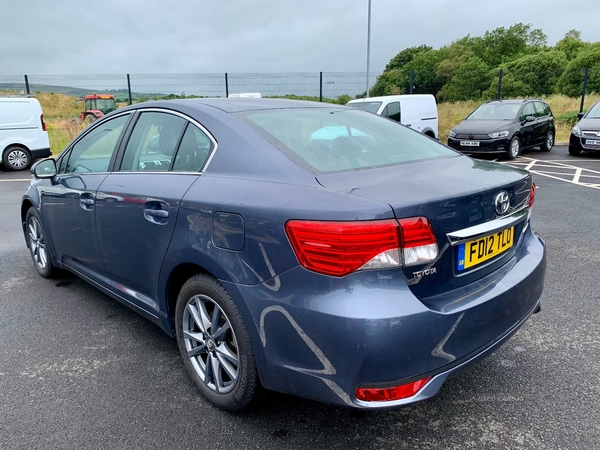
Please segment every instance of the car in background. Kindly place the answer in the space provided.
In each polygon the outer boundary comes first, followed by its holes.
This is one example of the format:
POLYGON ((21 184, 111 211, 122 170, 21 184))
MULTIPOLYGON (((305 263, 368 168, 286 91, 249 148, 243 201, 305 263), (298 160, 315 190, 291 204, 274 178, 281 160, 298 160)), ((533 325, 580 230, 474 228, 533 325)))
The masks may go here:
POLYGON ((55 159, 42 160, 32 167, 33 179, 22 200, 21 217, 26 243, 39 276, 52 277, 58 267, 72 272, 155 323, 176 340, 186 368, 202 395, 220 408, 236 412, 252 404, 262 388, 355 408, 374 409, 404 406, 434 396, 446 380, 497 349, 539 308, 546 268, 545 244, 530 225, 535 189, 530 172, 487 161, 475 161, 431 139, 377 115, 337 105, 277 99, 238 98, 232 99, 190 99, 141 103, 115 111, 91 124, 55 159))
POLYGON ((554 145, 555 139, 555 129, 554 118, 549 106, 543 101, 537 99, 499 100, 490 101, 480 106, 449 132, 448 145, 453 148, 467 154, 504 154, 510 159, 515 159, 523 149, 539 146, 542 151, 550 151, 554 145))
POLYGON ((398 122, 421 133, 434 139, 438 139, 438 116, 436 100, 434 96, 430 94, 410 94, 408 95, 396 95, 364 98, 353 100, 347 103, 346 106, 374 113, 398 122))
POLYGON ((51 155, 49 139, 40 103, 37 99, 29 97, 2 97, 0 101, 0 159, 6 169, 11 170, 23 170, 29 167, 34 159, 47 157, 51 155))
POLYGON ((573 128, 570 136, 569 145, 569 152, 571 155, 578 156, 583 151, 600 151, 600 101, 594 104, 588 111, 588 112, 580 116, 580 120, 573 128))

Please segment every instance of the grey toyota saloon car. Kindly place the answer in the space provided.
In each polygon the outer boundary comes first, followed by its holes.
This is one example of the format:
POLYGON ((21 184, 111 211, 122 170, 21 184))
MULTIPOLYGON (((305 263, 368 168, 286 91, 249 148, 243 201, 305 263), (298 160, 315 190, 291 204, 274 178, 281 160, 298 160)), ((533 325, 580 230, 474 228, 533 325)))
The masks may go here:
POLYGON ((21 216, 25 238, 38 274, 51 278, 58 269, 69 270, 155 323, 176 340, 186 368, 201 393, 218 407, 235 412, 253 404, 262 388, 350 407, 369 409, 399 407, 434 396, 447 379, 501 346, 540 306, 546 267, 545 245, 530 224, 536 190, 529 172, 486 161, 477 161, 384 117, 336 105, 285 100, 235 98, 148 102, 113 111, 87 128, 55 159, 40 160, 32 169, 34 177, 23 198, 21 216))

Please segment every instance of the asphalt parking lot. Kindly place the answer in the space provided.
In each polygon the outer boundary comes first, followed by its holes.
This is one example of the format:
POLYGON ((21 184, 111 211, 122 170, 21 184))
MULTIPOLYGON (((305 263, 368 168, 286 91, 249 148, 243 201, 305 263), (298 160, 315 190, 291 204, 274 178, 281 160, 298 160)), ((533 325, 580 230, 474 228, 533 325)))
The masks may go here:
POLYGON ((48 281, 38 276, 25 246, 19 221, 20 199, 28 184, 30 172, 0 172, 0 449, 194 448, 273 449, 277 448, 496 449, 591 449, 600 447, 600 154, 569 155, 566 146, 557 146, 549 154, 531 150, 509 164, 531 170, 538 188, 532 224, 548 245, 548 268, 541 310, 502 348, 468 372, 448 381, 435 398, 404 409, 384 412, 359 412, 269 392, 260 406, 241 416, 218 411, 200 397, 185 371, 175 342, 156 326, 73 276, 48 281))

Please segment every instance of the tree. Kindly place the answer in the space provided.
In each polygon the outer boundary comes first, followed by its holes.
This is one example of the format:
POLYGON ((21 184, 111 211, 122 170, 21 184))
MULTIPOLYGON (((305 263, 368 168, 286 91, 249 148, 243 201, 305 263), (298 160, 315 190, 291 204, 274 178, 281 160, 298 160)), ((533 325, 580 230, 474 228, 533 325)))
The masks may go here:
POLYGON ((378 77, 376 82, 370 90, 370 96, 396 95, 406 93, 410 79, 400 70, 392 70, 390 71, 386 71, 378 77))
POLYGON ((565 95, 575 97, 581 95, 582 86, 584 75, 584 69, 589 67, 589 77, 587 85, 588 92, 600 92, 600 43, 595 43, 588 46, 579 52, 577 56, 569 62, 565 70, 558 81, 558 88, 559 92, 565 95))
POLYGON ((564 52, 555 50, 548 50, 524 56, 506 65, 506 72, 512 74, 515 80, 520 80, 522 83, 522 90, 519 96, 536 96, 549 95, 555 92, 557 83, 564 70, 568 63, 568 61, 564 52))
POLYGON ((518 23, 508 28, 500 27, 490 31, 486 31, 483 37, 473 39, 473 45, 476 55, 480 57, 489 67, 497 67, 501 64, 524 54, 541 50, 546 44, 547 38, 541 29, 533 29, 531 24, 518 23))
POLYGON ((558 50, 564 52, 568 60, 574 59, 581 50, 589 44, 581 40, 581 32, 574 29, 567 32, 562 40, 558 41, 555 47, 558 50))
POLYGON ((474 56, 466 61, 459 69, 456 74, 441 90, 438 95, 439 100, 451 102, 480 98, 482 93, 490 84, 491 75, 489 67, 481 58, 474 56))
POLYGON ((400 52, 393 58, 389 62, 386 66, 384 72, 395 70, 399 70, 403 69, 405 65, 411 62, 414 58, 414 57, 420 53, 432 50, 432 48, 426 45, 422 45, 404 49, 400 52))

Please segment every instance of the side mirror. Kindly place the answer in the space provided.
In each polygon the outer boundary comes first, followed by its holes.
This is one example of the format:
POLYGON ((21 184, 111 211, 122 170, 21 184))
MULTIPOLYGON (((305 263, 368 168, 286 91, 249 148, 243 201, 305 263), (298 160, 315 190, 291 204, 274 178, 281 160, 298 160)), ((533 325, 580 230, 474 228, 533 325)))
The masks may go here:
POLYGON ((526 122, 532 122, 536 120, 537 119, 533 116, 528 116, 525 118, 526 122))
POLYGON ((34 177, 40 179, 48 179, 53 178, 57 173, 56 164, 55 159, 49 158, 40 161, 34 164, 31 168, 31 172, 34 177))
POLYGON ((577 115, 578 121, 582 119, 585 114, 584 112, 579 112, 577 115))

